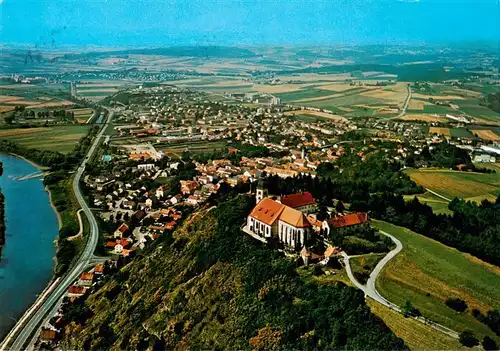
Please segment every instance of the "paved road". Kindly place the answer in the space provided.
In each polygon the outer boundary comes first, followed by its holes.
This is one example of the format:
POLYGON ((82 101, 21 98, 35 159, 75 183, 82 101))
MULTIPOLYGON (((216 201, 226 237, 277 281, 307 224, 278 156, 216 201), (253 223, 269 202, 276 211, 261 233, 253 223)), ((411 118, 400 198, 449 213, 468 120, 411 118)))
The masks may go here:
MULTIPOLYGON (((352 272, 349 259, 351 258, 344 252, 342 252, 347 273, 350 280, 356 287, 363 291, 365 295, 382 304, 398 312, 401 312, 401 308, 397 305, 389 301, 382 296, 380 294, 377 290, 375 284, 376 279, 386 264, 402 250, 403 246, 400 240, 388 233, 383 231, 378 231, 382 234, 389 237, 396 244, 396 248, 392 250, 379 262, 370 275, 370 276, 365 286, 357 281, 352 272)), ((456 331, 450 329, 440 324, 433 322, 422 317, 415 317, 415 319, 451 337, 458 339, 459 335, 456 331)))
POLYGON ((426 187, 426 191, 427 191, 440 198, 445 200, 449 202, 453 201, 452 200, 438 193, 427 188, 426 187))
POLYGON ((90 224, 90 234, 86 246, 77 262, 69 272, 62 278, 60 282, 50 293, 42 297, 43 301, 36 301, 41 304, 37 309, 29 310, 15 326, 7 336, 0 347, 0 351, 9 349, 14 350, 21 350, 29 340, 31 335, 37 330, 39 326, 47 315, 66 292, 68 288, 86 267, 93 256, 93 253, 98 242, 99 232, 97 221, 85 201, 81 192, 80 185, 80 180, 84 172, 87 160, 93 155, 106 128, 113 116, 113 111, 110 111, 109 118, 95 139, 84 160, 76 172, 72 184, 74 193, 90 224))
POLYGON ((407 88, 408 89, 408 93, 407 97, 405 101, 405 103, 401 112, 396 118, 400 118, 404 116, 406 113, 412 93, 411 87, 409 84, 407 88))

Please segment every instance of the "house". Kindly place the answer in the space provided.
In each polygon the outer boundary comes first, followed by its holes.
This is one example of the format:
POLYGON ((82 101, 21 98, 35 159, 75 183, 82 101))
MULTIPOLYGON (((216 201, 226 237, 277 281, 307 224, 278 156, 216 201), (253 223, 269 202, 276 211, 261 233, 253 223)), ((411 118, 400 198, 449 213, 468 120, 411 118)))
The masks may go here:
POLYGON ((165 188, 164 187, 160 187, 156 189, 155 196, 159 199, 160 199, 164 196, 164 192, 165 188))
POLYGON ((200 200, 199 196, 194 195, 190 195, 187 200, 187 203, 191 205, 199 205, 197 204, 201 201, 200 200))
POLYGON ((264 198, 258 203, 247 218, 247 222, 246 229, 259 236, 265 238, 269 238, 274 237, 287 246, 298 249, 303 247, 310 234, 311 225, 306 216, 301 212, 269 198, 264 198))
POLYGON ((149 198, 145 200, 145 205, 147 208, 151 208, 153 204, 153 203, 152 199, 149 198))
POLYGON ((369 218, 367 213, 352 213, 328 219, 323 222, 323 226, 322 228, 326 236, 329 234, 331 229, 336 229, 342 234, 349 231, 356 230, 369 226, 369 218))
POLYGON ((84 286, 71 285, 68 289, 68 297, 78 297, 83 296, 86 290, 84 286))
POLYGON ((280 202, 289 207, 293 208, 302 212, 307 213, 315 212, 317 208, 316 204, 316 200, 310 192, 302 192, 300 193, 285 195, 280 197, 280 202))
POLYGON ((102 275, 104 270, 104 266, 101 264, 97 264, 94 269, 94 274, 98 275, 102 275))
POLYGON ((53 330, 46 328, 42 328, 41 332, 40 333, 40 340, 48 342, 53 341, 56 339, 57 333, 55 330, 53 330))
POLYGON ((114 238, 121 238, 125 235, 124 234, 128 232, 129 228, 127 224, 123 223, 115 230, 114 234, 114 238))
POLYGON ((82 272, 80 276, 80 285, 87 286, 91 286, 93 282, 94 276, 95 275, 91 272, 82 272))
POLYGON ((182 196, 179 194, 175 196, 174 196, 171 198, 169 200, 172 205, 174 205, 178 203, 182 200, 182 196))
POLYGON ((199 187, 199 183, 195 181, 189 180, 180 180, 181 193, 185 195, 190 194, 199 187))

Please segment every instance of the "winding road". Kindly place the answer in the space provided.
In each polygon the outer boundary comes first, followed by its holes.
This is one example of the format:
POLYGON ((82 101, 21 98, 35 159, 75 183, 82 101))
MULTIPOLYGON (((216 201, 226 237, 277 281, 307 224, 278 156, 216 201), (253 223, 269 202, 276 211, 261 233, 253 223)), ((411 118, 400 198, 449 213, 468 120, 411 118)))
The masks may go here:
MULTIPOLYGON (((380 233, 390 238, 397 246, 392 250, 380 261, 378 263, 370 275, 366 285, 361 284, 354 276, 350 264, 350 256, 343 252, 341 253, 343 257, 348 277, 357 288, 363 291, 365 295, 382 304, 398 312, 401 312, 401 308, 397 305, 389 301, 379 294, 376 288, 375 283, 378 276, 386 264, 400 252, 403 248, 401 241, 389 233, 379 230, 380 233)), ((458 339, 459 333, 440 324, 431 321, 423 317, 412 317, 415 319, 451 337, 458 339)))
POLYGON ((101 138, 112 118, 114 113, 111 109, 108 119, 96 137, 91 147, 83 161, 75 173, 72 185, 74 193, 78 202, 86 216, 90 224, 90 233, 85 247, 80 257, 74 266, 67 272, 63 278, 54 282, 49 288, 46 293, 42 294, 32 307, 25 313, 6 337, 0 346, 0 351, 9 350, 22 350, 46 317, 53 309, 57 302, 61 300, 68 288, 88 265, 91 260, 98 241, 99 234, 99 230, 97 222, 93 214, 85 201, 80 188, 80 180, 85 170, 86 164, 94 153, 100 142, 101 138))

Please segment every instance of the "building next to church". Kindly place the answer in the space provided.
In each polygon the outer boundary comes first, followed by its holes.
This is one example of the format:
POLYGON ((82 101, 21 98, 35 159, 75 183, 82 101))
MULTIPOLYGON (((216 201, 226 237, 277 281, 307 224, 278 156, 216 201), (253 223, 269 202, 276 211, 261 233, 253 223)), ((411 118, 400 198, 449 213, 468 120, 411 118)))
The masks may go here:
POLYGON ((367 213, 353 213, 326 219, 323 223, 322 228, 325 234, 328 235, 332 229, 332 228, 338 230, 340 234, 344 234, 350 231, 354 231, 363 229, 369 226, 369 218, 367 213))
POLYGON ((280 202, 285 205, 305 213, 314 213, 317 209, 316 200, 310 192, 303 192, 299 193, 286 195, 280 197, 280 202))

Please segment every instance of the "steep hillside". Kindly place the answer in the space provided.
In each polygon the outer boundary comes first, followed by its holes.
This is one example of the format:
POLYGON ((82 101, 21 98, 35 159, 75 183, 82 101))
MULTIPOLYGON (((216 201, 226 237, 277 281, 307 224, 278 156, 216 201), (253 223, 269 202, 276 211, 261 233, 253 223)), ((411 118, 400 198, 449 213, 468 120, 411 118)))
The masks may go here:
POLYGON ((65 317, 68 323, 61 345, 63 349, 167 349, 246 349, 267 350, 290 349, 401 349, 406 347, 368 308, 361 292, 345 285, 319 286, 306 284, 295 273, 296 263, 261 245, 241 232, 239 227, 253 204, 251 198, 240 196, 210 209, 203 209, 190 216, 172 237, 157 241, 113 276, 94 294, 72 305, 71 310, 65 317))

